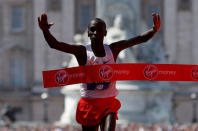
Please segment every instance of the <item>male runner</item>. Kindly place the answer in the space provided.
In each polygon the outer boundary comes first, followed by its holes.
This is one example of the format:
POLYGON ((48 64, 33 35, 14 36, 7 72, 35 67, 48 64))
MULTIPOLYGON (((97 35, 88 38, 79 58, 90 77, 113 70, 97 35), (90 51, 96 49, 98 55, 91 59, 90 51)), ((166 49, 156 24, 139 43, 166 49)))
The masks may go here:
MULTIPOLYGON (((45 39, 50 47, 55 49, 61 51, 72 54, 75 56, 78 62, 79 66, 91 65, 102 64, 111 64, 115 63, 120 52, 125 49, 130 47, 147 41, 153 37, 156 32, 160 29, 161 23, 159 15, 153 14, 153 18, 154 24, 153 28, 143 34, 127 40, 123 40, 112 43, 109 45, 103 43, 103 39, 107 34, 106 26, 105 22, 101 19, 97 18, 93 19, 88 26, 88 36, 91 40, 91 44, 86 46, 82 45, 72 45, 64 42, 60 42, 55 39, 49 30, 53 23, 48 24, 47 16, 44 12, 38 19, 38 23, 40 28, 43 32, 45 39)), ((118 91, 115 86, 115 80, 110 82, 90 83, 84 83, 81 89, 81 98, 78 105, 76 113, 76 118, 77 122, 81 124, 83 131, 97 131, 100 126, 102 131, 106 130, 111 131, 115 131, 117 115, 117 113, 121 105, 119 101, 115 98, 118 94, 118 91)))

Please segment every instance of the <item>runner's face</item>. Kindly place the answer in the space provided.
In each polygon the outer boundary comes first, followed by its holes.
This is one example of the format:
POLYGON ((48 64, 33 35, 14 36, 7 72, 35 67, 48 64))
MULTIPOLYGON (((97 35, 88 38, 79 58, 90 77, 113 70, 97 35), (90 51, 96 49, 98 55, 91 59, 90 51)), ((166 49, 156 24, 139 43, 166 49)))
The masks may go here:
POLYGON ((92 21, 88 28, 88 36, 89 36, 92 43, 104 42, 103 41, 105 35, 106 37, 106 28, 104 24, 94 21, 92 21))

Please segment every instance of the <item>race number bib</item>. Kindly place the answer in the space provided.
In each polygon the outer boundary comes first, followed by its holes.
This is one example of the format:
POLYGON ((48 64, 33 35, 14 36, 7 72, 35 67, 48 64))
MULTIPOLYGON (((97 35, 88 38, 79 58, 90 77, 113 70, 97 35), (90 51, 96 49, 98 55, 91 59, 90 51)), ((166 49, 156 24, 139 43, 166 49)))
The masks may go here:
POLYGON ((102 82, 98 83, 87 83, 87 90, 103 90, 108 89, 108 88, 110 84, 110 82, 102 82))

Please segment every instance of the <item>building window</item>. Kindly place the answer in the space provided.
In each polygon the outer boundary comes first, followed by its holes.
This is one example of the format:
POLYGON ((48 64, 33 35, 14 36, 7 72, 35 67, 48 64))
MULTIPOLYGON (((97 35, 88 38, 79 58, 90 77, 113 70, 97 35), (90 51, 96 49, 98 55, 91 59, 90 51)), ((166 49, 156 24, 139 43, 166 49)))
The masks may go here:
POLYGON ((11 63, 11 80, 12 86, 17 87, 24 87, 25 85, 25 64, 24 60, 18 59, 14 59, 11 63))
POLYGON ((81 20, 80 25, 80 29, 85 30, 87 27, 91 19, 91 7, 88 5, 81 5, 80 10, 80 22, 81 20))
POLYGON ((181 11, 191 11, 192 5, 192 0, 178 0, 178 10, 181 11))
POLYGON ((47 10, 50 11, 50 10, 55 11, 61 11, 62 0, 47 0, 47 10))
POLYGON ((11 12, 11 23, 12 21, 11 26, 12 30, 23 30, 24 28, 24 8, 19 6, 13 6, 11 12))
POLYGON ((92 18, 93 19, 95 16, 95 0, 76 0, 75 7, 76 7, 75 14, 75 20, 76 24, 74 25, 76 25, 75 29, 75 33, 82 33, 87 29, 88 25, 92 18))

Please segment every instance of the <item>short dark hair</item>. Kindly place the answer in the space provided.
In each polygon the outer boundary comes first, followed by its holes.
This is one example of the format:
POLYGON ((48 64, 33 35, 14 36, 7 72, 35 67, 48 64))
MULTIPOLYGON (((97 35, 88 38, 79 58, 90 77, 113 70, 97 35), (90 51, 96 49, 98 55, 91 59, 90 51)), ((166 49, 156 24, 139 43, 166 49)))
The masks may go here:
POLYGON ((93 18, 95 19, 91 20, 90 24, 89 23, 88 28, 93 21, 94 22, 100 23, 105 26, 106 29, 106 23, 104 22, 105 21, 99 18, 93 18))

